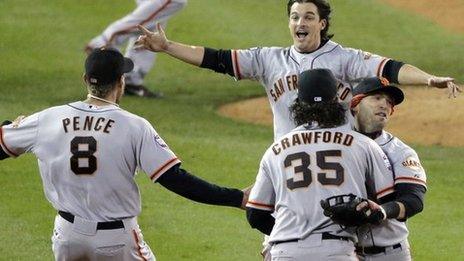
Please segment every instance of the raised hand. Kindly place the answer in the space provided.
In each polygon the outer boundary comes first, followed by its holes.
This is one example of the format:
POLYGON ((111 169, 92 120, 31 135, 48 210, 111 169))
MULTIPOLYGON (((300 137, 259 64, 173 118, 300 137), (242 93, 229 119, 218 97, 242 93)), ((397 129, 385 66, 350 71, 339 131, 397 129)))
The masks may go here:
POLYGON ((137 26, 140 31, 143 34, 139 36, 135 43, 135 49, 146 49, 155 52, 163 52, 167 50, 169 43, 168 39, 167 39, 164 31, 159 23, 157 25, 157 32, 152 32, 145 28, 144 26, 140 25, 137 26))
POLYGON ((428 86, 430 86, 438 88, 448 88, 448 98, 452 98, 450 97, 456 98, 459 92, 462 92, 461 88, 454 82, 454 78, 448 77, 442 77, 432 76, 428 81, 428 86))

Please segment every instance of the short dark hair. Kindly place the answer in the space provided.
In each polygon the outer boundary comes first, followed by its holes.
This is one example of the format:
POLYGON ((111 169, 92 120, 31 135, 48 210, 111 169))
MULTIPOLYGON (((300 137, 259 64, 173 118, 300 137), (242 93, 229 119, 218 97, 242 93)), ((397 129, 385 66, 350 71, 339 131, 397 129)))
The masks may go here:
POLYGON ((321 127, 326 128, 331 128, 336 127, 342 125, 346 122, 346 118, 345 114, 346 110, 344 106, 339 103, 337 99, 330 101, 311 104, 306 103, 302 102, 297 99, 291 106, 290 108, 293 118, 293 119, 297 126, 304 124, 313 122, 317 122, 321 127))
POLYGON ((110 93, 112 91, 115 89, 118 82, 118 81, 113 83, 102 85, 94 85, 87 82, 87 88, 90 94, 102 98, 106 98, 110 93))
POLYGON ((333 37, 335 35, 331 34, 328 34, 328 32, 330 24, 330 20, 331 8, 329 3, 325 0, 289 0, 287 4, 287 13, 289 17, 290 15, 291 8, 294 3, 312 3, 317 7, 320 18, 320 19, 324 19, 326 20, 326 24, 325 28, 321 31, 321 40, 323 41, 327 41, 333 37))

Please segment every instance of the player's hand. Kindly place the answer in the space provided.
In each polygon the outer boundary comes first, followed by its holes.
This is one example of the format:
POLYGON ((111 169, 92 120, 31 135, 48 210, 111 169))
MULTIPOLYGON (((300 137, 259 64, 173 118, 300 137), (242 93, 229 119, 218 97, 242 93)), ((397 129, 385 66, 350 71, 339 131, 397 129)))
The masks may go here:
POLYGON ((378 204, 373 201, 368 199, 367 201, 364 201, 360 203, 356 206, 356 210, 362 212, 364 212, 367 218, 371 224, 379 224, 381 220, 385 220, 387 216, 385 211, 382 206, 378 204))
POLYGON ((458 93, 458 92, 462 92, 461 88, 454 82, 454 78, 448 77, 440 77, 434 76, 428 79, 428 86, 439 88, 448 88, 448 98, 452 98, 450 97, 456 98, 458 93))
POLYGON ((163 52, 167 50, 169 43, 164 31, 159 23, 157 25, 157 32, 152 32, 145 28, 144 26, 140 25, 137 26, 140 31, 141 31, 142 35, 139 36, 135 43, 135 49, 146 49, 155 52, 163 52))
POLYGON ((17 128, 23 119, 27 117, 23 115, 21 115, 17 117, 12 123, 14 128, 17 128))
POLYGON ((19 116, 12 122, 10 120, 6 120, 0 125, 3 126, 12 124, 13 128, 17 128, 22 120, 27 116, 21 115, 19 116))

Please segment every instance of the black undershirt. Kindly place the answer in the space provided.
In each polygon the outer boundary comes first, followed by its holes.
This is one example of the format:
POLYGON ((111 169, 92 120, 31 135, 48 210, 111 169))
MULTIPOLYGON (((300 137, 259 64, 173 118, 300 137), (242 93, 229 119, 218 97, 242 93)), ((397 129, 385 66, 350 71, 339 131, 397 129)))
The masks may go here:
POLYGON ((243 193, 241 190, 237 189, 223 187, 212 184, 193 175, 192 175, 185 170, 180 168, 180 163, 172 167, 159 177, 156 181, 164 187, 173 192, 179 195, 194 201, 207 204, 237 207, 241 206, 243 197, 243 193))
POLYGON ((275 223, 275 219, 272 215, 272 212, 253 208, 247 208, 246 212, 247 216, 247 219, 251 227, 256 229, 266 235, 270 235, 271 232, 275 223))

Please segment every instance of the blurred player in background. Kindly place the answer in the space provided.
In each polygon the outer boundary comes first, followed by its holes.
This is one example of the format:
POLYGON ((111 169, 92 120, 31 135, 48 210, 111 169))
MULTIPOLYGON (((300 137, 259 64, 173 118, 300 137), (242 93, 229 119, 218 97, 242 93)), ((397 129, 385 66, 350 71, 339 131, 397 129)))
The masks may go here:
POLYGON ((136 26, 140 24, 152 30, 155 29, 156 23, 160 23, 161 27, 166 28, 168 19, 183 8, 187 4, 187 0, 136 0, 137 7, 131 13, 109 25, 102 33, 94 38, 86 45, 85 49, 87 53, 96 48, 104 47, 112 47, 119 48, 125 43, 127 43, 125 56, 134 61, 134 70, 127 74, 126 79, 126 85, 125 94, 144 97, 155 98, 162 97, 162 93, 150 90, 144 85, 144 78, 153 66, 156 58, 156 54, 147 50, 135 49, 133 47, 136 40, 140 33, 136 26))

